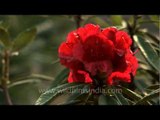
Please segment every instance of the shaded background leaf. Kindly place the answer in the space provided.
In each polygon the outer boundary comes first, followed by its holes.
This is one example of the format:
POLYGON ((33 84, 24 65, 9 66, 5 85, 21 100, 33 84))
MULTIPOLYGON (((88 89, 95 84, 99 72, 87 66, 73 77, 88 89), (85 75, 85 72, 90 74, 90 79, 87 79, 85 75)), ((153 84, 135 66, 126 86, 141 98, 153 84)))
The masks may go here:
POLYGON ((142 53, 146 59, 149 63, 150 64, 158 71, 159 71, 160 67, 159 63, 160 59, 160 58, 155 51, 151 46, 150 44, 145 41, 142 37, 138 36, 139 37, 135 36, 134 35, 134 39, 136 43, 140 49, 142 53))
POLYGON ((99 96, 98 103, 100 105, 118 105, 118 103, 115 98, 112 97, 114 96, 103 95, 103 94, 99 96))
POLYGON ((138 105, 150 100, 154 99, 152 98, 156 98, 160 99, 159 95, 160 97, 160 88, 158 89, 153 91, 147 95, 145 96, 136 103, 135 105, 138 105))
POLYGON ((18 51, 25 47, 26 46, 35 38, 36 34, 36 28, 31 28, 33 29, 29 29, 21 33, 14 39, 13 44, 13 51, 18 51))
POLYGON ((7 47, 11 44, 10 38, 8 37, 10 37, 8 31, 5 29, 0 27, 0 43, 3 43, 1 44, 7 47))

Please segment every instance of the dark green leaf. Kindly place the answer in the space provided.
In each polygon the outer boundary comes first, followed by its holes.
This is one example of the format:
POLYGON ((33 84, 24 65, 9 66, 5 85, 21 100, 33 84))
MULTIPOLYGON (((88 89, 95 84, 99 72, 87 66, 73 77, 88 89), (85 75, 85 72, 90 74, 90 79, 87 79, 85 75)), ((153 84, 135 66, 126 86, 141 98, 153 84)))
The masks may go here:
POLYGON ((157 85, 153 85, 146 88, 146 89, 155 90, 159 88, 160 88, 160 84, 155 84, 157 85))
POLYGON ((84 84, 74 83, 67 83, 62 85, 61 85, 54 88, 48 90, 42 94, 41 95, 38 99, 35 104, 38 105, 43 105, 47 103, 57 97, 57 95, 64 93, 65 91, 68 92, 66 90, 74 89, 80 87, 80 86, 84 86, 84 84))
MULTIPOLYGON (((142 99, 143 97, 135 92, 131 90, 130 90, 127 88, 121 86, 117 86, 119 87, 123 90, 121 91, 130 98, 134 100, 134 101, 138 101, 142 99)), ((147 101, 146 100, 145 104, 149 104, 149 105, 151 104, 147 101)))
POLYGON ((52 88, 59 85, 64 79, 68 77, 69 71, 70 70, 66 68, 62 70, 55 78, 50 87, 51 88, 52 88))
POLYGON ((158 98, 160 94, 160 88, 156 90, 155 90, 141 99, 134 105, 138 105, 150 100, 152 100, 154 98, 158 98))
POLYGON ((145 36, 146 35, 152 39, 153 41, 154 39, 154 41, 157 45, 160 41, 157 37, 148 32, 145 32, 145 36))
POLYGON ((129 97, 136 101, 140 100, 142 97, 142 96, 133 91, 130 90, 130 89, 123 87, 119 86, 117 86, 121 88, 123 93, 129 97))
POLYGON ((145 81, 140 79, 135 79, 134 82, 135 85, 139 91, 145 95, 147 94, 147 91, 146 93, 145 88, 147 85, 145 81))
POLYGON ((160 66, 159 64, 160 58, 160 57, 158 57, 157 53, 155 51, 149 43, 145 42, 145 41, 142 37, 138 36, 140 37, 134 36, 134 39, 136 43, 140 49, 142 53, 150 65, 152 65, 154 69, 155 68, 158 72, 160 68, 159 66, 160 66))
POLYGON ((0 92, 3 92, 3 90, 0 85, 0 92))
POLYGON ((68 103, 68 102, 76 99, 81 95, 82 95, 79 91, 78 93, 78 89, 77 92, 73 93, 72 94, 67 100, 66 103, 68 103))
POLYGON ((4 29, 0 27, 0 41, 4 46, 8 47, 11 43, 11 41, 9 39, 9 33, 4 29))
POLYGON ((131 100, 126 98, 127 102, 128 100, 129 105, 134 105, 135 103, 135 102, 131 100))
POLYGON ((79 97, 84 94, 86 94, 89 89, 89 85, 87 85, 79 87, 79 89, 75 89, 69 98, 67 99, 66 103, 69 101, 75 100, 79 97))
POLYGON ((0 28, 2 28, 6 30, 9 28, 9 24, 8 21, 0 21, 0 28))
POLYGON ((118 103, 115 98, 112 97, 114 96, 104 95, 103 94, 99 96, 98 103, 100 105, 118 105, 118 103))
POLYGON ((63 103, 57 104, 60 105, 74 105, 78 104, 82 102, 81 100, 71 100, 71 101, 63 103))
POLYGON ((140 31, 139 29, 137 33, 144 36, 147 40, 148 38, 150 43, 152 42, 152 44, 154 44, 158 46, 158 45, 160 41, 156 36, 147 31, 144 31, 140 29, 140 31), (151 42, 151 40, 152 40, 152 41, 151 42))
POLYGON ((127 100, 122 94, 117 92, 113 92, 113 94, 116 98, 119 104, 122 105, 129 105, 128 101, 127 100))
POLYGON ((37 32, 36 28, 31 28, 33 29, 28 29, 25 31, 19 34, 15 39, 13 43, 13 51, 18 51, 25 47, 33 40, 34 40, 35 36, 36 36, 36 32, 37 32))

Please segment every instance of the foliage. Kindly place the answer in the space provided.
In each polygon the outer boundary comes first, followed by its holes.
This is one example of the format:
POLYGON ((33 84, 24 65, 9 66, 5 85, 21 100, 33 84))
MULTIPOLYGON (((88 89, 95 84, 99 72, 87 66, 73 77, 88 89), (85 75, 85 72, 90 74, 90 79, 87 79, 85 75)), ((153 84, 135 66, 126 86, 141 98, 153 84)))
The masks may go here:
POLYGON ((159 86, 159 73, 160 67, 159 63, 160 59, 159 54, 160 50, 159 45, 160 40, 158 35, 159 30, 158 26, 160 21, 158 15, 138 15, 134 16, 130 15, 81 15, 79 19, 75 19, 76 17, 72 15, 60 15, 54 16, 50 15, 24 16, 4 16, 0 15, 0 56, 1 61, 6 60, 4 55, 8 55, 9 63, 8 76, 5 75, 4 69, 5 69, 3 61, 0 65, 1 70, 0 71, 1 80, 0 85, 0 104, 7 104, 4 90, 5 82, 10 96, 11 102, 14 104, 31 104, 42 105, 46 104, 53 105, 51 104, 60 105, 68 105, 72 104, 77 105, 93 105, 97 104, 102 105, 158 105, 160 101, 159 96, 160 91, 159 86), (68 69, 61 66, 59 62, 57 50, 60 43, 64 41, 68 33, 72 30, 76 29, 78 23, 80 26, 89 23, 99 24, 102 27, 116 26, 118 28, 128 32, 133 40, 134 44, 131 49, 135 52, 135 56, 138 58, 139 66, 137 73, 132 84, 123 84, 115 86, 104 86, 101 90, 107 91, 102 94, 96 94, 90 91, 90 85, 86 84, 72 83, 73 84, 67 83, 68 69), (118 90, 120 92, 112 92, 118 90), (67 91, 71 89, 73 91, 67 91))

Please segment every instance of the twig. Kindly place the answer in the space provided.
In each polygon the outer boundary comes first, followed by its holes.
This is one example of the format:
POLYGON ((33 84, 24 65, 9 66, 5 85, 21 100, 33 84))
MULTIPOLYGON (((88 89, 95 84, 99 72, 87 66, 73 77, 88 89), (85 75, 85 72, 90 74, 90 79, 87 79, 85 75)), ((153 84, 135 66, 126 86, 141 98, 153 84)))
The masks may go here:
MULTIPOLYGON (((136 15, 132 16, 135 17, 133 19, 133 23, 131 25, 128 23, 127 22, 127 27, 132 40, 132 43, 131 48, 132 52, 135 52, 136 48, 135 47, 134 38, 133 37, 134 35, 137 31, 137 27, 138 19, 142 16, 136 15)), ((131 73, 131 82, 128 87, 132 90, 136 89, 135 88, 135 85, 133 81, 134 81, 134 77, 131 73)))
POLYGON ((76 23, 76 27, 79 28, 82 20, 81 17, 81 15, 75 15, 74 18, 76 23))
POLYGON ((9 93, 8 89, 7 84, 9 80, 9 66, 10 58, 9 60, 10 55, 9 51, 5 50, 3 55, 2 62, 2 76, 1 83, 4 94, 6 100, 6 104, 11 105, 12 105, 12 103, 9 93))
POLYGON ((131 50, 134 52, 136 48, 135 48, 134 44, 134 40, 133 37, 137 30, 137 23, 138 21, 137 20, 142 16, 136 15, 132 16, 134 17, 132 25, 131 25, 128 23, 127 27, 128 25, 128 30, 132 40, 131 50))

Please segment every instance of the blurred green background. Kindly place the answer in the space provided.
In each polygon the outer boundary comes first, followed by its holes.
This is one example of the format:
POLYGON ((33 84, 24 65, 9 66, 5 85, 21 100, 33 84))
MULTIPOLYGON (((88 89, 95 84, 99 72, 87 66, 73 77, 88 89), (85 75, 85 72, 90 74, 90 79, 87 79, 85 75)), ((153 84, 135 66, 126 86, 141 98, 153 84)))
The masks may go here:
MULTIPOLYGON (((36 27, 38 32, 34 41, 29 44, 29 45, 19 52, 19 55, 11 57, 10 64, 10 79, 11 83, 15 83, 15 81, 26 81, 22 84, 14 85, 14 84, 10 86, 9 90, 13 104, 19 105, 28 104, 26 105, 34 104, 40 95, 40 90, 44 90, 49 87, 55 76, 64 68, 58 61, 58 54, 57 49, 61 42, 65 40, 66 37, 69 32, 76 29, 76 23, 72 15, 0 15, 0 22, 4 22, 9 28, 9 32, 11 36, 11 39, 14 38, 21 32, 28 28, 36 27), (48 79, 39 79, 34 76, 40 76, 41 78, 48 77, 48 79)), ((124 16, 118 15, 82 15, 82 19, 81 26, 87 23, 91 23, 98 24, 103 28, 110 26, 125 26, 124 21, 133 22, 133 15, 122 15, 124 16)), ((155 16, 142 15, 142 22, 140 27, 146 29, 155 36, 159 38, 159 29, 156 24, 151 22, 146 22, 155 18, 155 16)), ((144 82, 147 84, 152 84, 151 81, 147 82, 148 79, 151 79, 152 76, 148 74, 139 71, 137 74, 137 79, 147 80, 144 82)), ((0 104, 4 104, 4 98, 0 90, 0 104)), ((144 60, 140 53, 136 55, 143 60, 144 60)), ((0 70, 0 76, 3 71, 0 70)), ((3 66, 0 63, 0 68, 3 66)))

